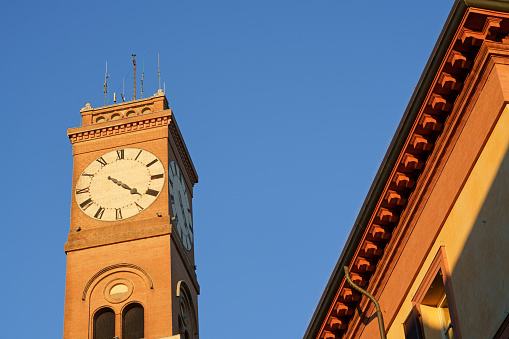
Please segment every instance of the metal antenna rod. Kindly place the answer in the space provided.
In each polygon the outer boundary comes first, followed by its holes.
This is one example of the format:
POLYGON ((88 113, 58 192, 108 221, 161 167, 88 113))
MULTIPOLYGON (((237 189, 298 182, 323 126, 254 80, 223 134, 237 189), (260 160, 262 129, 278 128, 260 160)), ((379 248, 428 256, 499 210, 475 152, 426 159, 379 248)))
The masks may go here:
POLYGON ((121 95, 123 103, 124 101, 125 103, 124 89, 125 89, 124 84, 125 80, 125 76, 123 79, 123 89, 121 95))
POLYGON ((159 86, 159 91, 161 88, 161 76, 160 67, 160 63, 159 52, 158 55, 158 70, 159 86))
POLYGON ((136 54, 132 54, 132 59, 134 67, 133 79, 133 100, 136 100, 136 84, 135 80, 136 76, 136 63, 135 58, 136 54))
POLYGON ((107 60, 106 62, 106 68, 105 77, 104 88, 103 92, 104 90, 105 100, 105 107, 107 104, 107 78, 109 78, 109 75, 107 73, 107 60))
POLYGON ((145 58, 143 54, 142 72, 141 85, 141 98, 143 98, 143 90, 144 74, 144 62, 145 58))

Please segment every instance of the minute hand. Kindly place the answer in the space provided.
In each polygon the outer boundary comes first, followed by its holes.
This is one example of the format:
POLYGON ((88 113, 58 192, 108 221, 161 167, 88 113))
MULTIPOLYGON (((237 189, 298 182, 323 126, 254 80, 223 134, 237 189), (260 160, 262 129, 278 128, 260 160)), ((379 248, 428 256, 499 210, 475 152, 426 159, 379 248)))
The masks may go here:
POLYGON ((108 175, 108 179, 112 181, 119 186, 120 186, 125 189, 130 190, 132 189, 127 185, 116 179, 109 176, 108 175))
POLYGON ((141 195, 137 190, 136 188, 130 188, 127 184, 123 183, 120 181, 116 179, 109 176, 108 175, 108 180, 110 180, 119 186, 120 186, 125 189, 129 190, 131 194, 137 194, 141 195))

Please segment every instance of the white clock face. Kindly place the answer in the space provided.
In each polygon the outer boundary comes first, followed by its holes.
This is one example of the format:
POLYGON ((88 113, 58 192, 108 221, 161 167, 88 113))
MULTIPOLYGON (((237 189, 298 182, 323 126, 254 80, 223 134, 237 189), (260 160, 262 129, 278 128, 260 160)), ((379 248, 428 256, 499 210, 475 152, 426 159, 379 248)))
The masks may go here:
POLYGON ((187 250, 191 250, 193 243, 193 231, 192 218, 190 206, 184 179, 182 174, 176 162, 172 160, 169 165, 168 173, 169 179, 168 178, 171 204, 173 213, 174 221, 180 238, 184 246, 187 250))
POLYGON ((164 166, 156 156, 148 151, 135 148, 123 148, 106 153, 89 164, 77 180, 75 194, 76 201, 80 209, 88 216, 98 220, 109 221, 117 221, 129 218, 141 212, 154 202, 163 188, 165 180, 164 166))

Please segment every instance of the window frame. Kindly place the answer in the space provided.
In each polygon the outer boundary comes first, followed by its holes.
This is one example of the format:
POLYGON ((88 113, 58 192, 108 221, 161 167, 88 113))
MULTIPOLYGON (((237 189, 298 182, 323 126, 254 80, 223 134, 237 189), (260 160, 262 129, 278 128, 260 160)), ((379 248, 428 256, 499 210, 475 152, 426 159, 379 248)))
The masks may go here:
MULTIPOLYGON (((425 275, 421 283, 412 300, 412 304, 417 310, 421 314, 420 306, 428 291, 439 271, 442 271, 442 277, 445 293, 449 307, 450 316, 455 339, 462 339, 456 307, 452 285, 450 272, 446 255, 445 246, 440 246, 440 247, 433 261, 425 275)), ((422 317, 418 317, 422 320, 422 317)))

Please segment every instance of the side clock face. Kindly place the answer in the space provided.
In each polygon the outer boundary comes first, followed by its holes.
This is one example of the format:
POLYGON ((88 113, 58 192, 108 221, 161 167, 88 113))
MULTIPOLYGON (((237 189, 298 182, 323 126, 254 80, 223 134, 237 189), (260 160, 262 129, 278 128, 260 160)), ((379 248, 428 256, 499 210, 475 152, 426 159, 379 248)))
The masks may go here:
POLYGON ((191 250, 193 243, 193 231, 192 218, 190 206, 184 179, 180 170, 176 162, 172 160, 169 165, 168 174, 169 189, 174 221, 175 226, 176 224, 177 231, 184 246, 187 250, 191 250))
POLYGON ((109 221, 116 221, 129 218, 141 212, 154 202, 163 188, 165 180, 164 166, 156 156, 148 151, 135 148, 123 148, 106 153, 93 161, 88 165, 78 179, 76 184, 75 199, 80 209, 88 216, 98 220, 109 221))

